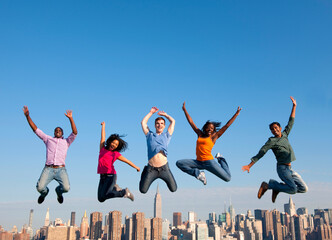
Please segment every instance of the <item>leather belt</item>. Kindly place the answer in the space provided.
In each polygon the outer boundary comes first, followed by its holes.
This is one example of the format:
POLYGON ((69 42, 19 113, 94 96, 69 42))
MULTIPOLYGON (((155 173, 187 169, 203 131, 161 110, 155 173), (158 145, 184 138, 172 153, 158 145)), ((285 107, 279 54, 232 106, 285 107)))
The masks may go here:
POLYGON ((61 168, 66 166, 64 165, 45 165, 46 167, 55 168, 61 168))

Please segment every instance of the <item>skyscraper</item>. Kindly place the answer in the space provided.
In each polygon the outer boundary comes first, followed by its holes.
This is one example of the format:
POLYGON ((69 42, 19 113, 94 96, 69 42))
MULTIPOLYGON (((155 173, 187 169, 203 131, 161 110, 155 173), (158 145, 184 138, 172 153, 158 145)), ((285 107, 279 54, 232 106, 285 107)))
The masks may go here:
POLYGON ((159 193, 159 186, 158 184, 157 189, 154 201, 154 215, 155 219, 157 217, 162 218, 162 206, 161 195, 159 193))
POLYGON ((75 212, 71 212, 71 215, 70 226, 75 226, 75 221, 76 213, 75 212))
POLYGON ((284 204, 284 211, 290 215, 291 217, 296 214, 295 205, 293 202, 291 197, 289 197, 289 202, 288 204, 284 204))
POLYGON ((125 222, 125 240, 132 240, 133 232, 133 223, 132 218, 130 218, 127 216, 126 215, 125 222))
POLYGON ((80 231, 80 237, 82 238, 88 236, 88 232, 89 228, 88 218, 86 214, 86 210, 84 214, 84 215, 81 220, 80 231))
POLYGON ((274 238, 276 240, 283 240, 282 230, 281 225, 280 212, 276 210, 274 210, 272 211, 273 221, 274 238))
POLYGON ((162 240, 162 219, 160 218, 152 218, 151 221, 151 239, 156 240, 162 240))
POLYGON ((144 240, 144 213, 142 212, 137 212, 132 214, 133 218, 132 216, 133 220, 133 235, 132 240, 144 240))
POLYGON ((50 221, 49 220, 49 209, 48 207, 47 212, 45 217, 44 226, 49 226, 50 221))
POLYGON ((176 227, 180 226, 182 223, 181 216, 181 212, 174 212, 173 215, 173 226, 176 227))
POLYGON ((197 219, 196 213, 192 211, 189 211, 188 213, 188 217, 189 223, 192 223, 196 221, 197 219))
POLYGON ((102 213, 100 212, 94 212, 90 214, 90 239, 92 240, 96 240, 99 238, 101 238, 102 232, 102 213))
MULTIPOLYGON (((109 221, 108 240, 121 240, 121 231, 122 213, 119 211, 113 211, 109 212, 109 221)), ((127 232, 126 233, 127 235, 127 232)))
POLYGON ((29 221, 29 225, 27 225, 31 228, 32 227, 33 213, 33 209, 30 210, 29 221))

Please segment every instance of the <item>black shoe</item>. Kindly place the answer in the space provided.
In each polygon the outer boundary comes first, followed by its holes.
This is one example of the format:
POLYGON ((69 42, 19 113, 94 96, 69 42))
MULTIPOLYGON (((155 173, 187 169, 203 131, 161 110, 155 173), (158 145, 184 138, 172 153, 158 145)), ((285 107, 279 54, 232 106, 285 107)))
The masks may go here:
POLYGON ((38 204, 44 203, 42 202, 45 200, 45 196, 40 195, 38 199, 38 204))
POLYGON ((38 204, 44 203, 42 202, 44 201, 46 197, 49 192, 49 190, 50 189, 46 188, 47 192, 44 196, 42 195, 39 196, 38 200, 38 204))

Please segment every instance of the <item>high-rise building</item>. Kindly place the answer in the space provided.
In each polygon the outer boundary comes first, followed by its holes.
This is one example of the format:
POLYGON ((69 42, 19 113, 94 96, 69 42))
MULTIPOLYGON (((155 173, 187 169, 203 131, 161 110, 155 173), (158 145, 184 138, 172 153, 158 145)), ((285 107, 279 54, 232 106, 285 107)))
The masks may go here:
POLYGON ((33 215, 33 209, 30 210, 29 221, 29 225, 27 225, 31 228, 32 227, 33 215))
POLYGON ((204 222, 197 222, 196 225, 196 239, 199 240, 207 240, 208 238, 208 228, 206 223, 204 222))
POLYGON ((173 215, 173 225, 174 227, 178 227, 178 226, 182 225, 181 212, 174 212, 173 215))
POLYGON ((80 231, 80 238, 86 237, 88 236, 89 226, 88 218, 86 212, 86 210, 84 214, 84 215, 81 220, 80 231))
POLYGON ((144 240, 144 218, 145 220, 144 213, 142 212, 135 212, 137 213, 133 213, 132 217, 133 221, 133 235, 132 240, 144 240))
POLYGON ((162 240, 168 240, 168 237, 170 229, 169 226, 170 226, 170 222, 166 219, 162 221, 162 240))
POLYGON ((298 215, 300 216, 296 216, 292 217, 294 218, 294 222, 295 238, 297 240, 303 240, 307 239, 305 237, 305 233, 303 227, 303 220, 304 216, 302 215, 298 215))
POLYGON ((289 198, 289 203, 285 204, 284 205, 284 211, 290 215, 291 217, 296 214, 295 205, 293 202, 292 198, 290 196, 289 198))
POLYGON ((70 226, 75 226, 75 222, 76 214, 75 212, 71 212, 70 226))
POLYGON ((283 240, 283 237, 281 225, 280 212, 276 210, 274 210, 272 211, 273 221, 274 238, 276 240, 283 240))
POLYGON ((127 216, 126 215, 125 222, 125 240, 132 240, 133 232, 133 223, 132 218, 130 218, 127 216))
POLYGON ((96 240, 99 238, 101 238, 102 232, 102 213, 100 212, 94 212, 90 214, 90 233, 89 235, 91 240, 96 240))
POLYGON ((273 227, 273 221, 272 212, 270 212, 266 210, 262 210, 263 218, 263 239, 267 238, 268 239, 272 239, 274 234, 273 227))
POLYGON ((49 226, 50 222, 49 217, 49 209, 48 207, 47 212, 45 217, 44 226, 49 226))
POLYGON ((113 211, 109 212, 109 221, 108 240, 121 240, 121 236, 122 236, 121 232, 122 214, 120 211, 113 211))
POLYGON ((151 219, 149 218, 145 218, 144 221, 144 240, 151 240, 151 219))
POLYGON ((159 186, 158 184, 156 194, 154 200, 154 215, 155 219, 157 217, 162 218, 162 203, 161 196, 159 192, 159 186))
POLYGON ((297 215, 307 215, 308 213, 308 211, 306 207, 300 207, 302 208, 298 208, 296 212, 297 212, 297 215))
POLYGON ((324 209, 324 212, 325 210, 328 214, 329 220, 329 225, 332 225, 332 209, 324 209))
POLYGON ((151 221, 151 239, 154 240, 162 240, 162 219, 160 218, 152 218, 151 221))
POLYGON ((188 214, 188 219, 189 223, 192 223, 197 221, 197 216, 195 212, 191 211, 189 211, 188 214))

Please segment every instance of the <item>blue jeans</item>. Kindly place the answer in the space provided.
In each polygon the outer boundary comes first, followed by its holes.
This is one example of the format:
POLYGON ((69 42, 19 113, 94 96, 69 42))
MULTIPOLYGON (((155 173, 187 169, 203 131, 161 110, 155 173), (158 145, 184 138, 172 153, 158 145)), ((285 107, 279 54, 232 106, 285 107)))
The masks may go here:
POLYGON ((173 175, 170 170, 167 162, 166 164, 160 167, 154 167, 148 164, 144 167, 139 185, 139 189, 141 193, 146 193, 148 190, 153 181, 159 178, 165 181, 168 187, 171 192, 175 192, 177 189, 177 185, 173 175))
POLYGON ((36 187, 38 192, 44 197, 48 194, 49 190, 47 186, 52 180, 56 180, 59 184, 60 185, 56 187, 56 192, 58 196, 64 193, 69 191, 70 187, 68 176, 67 172, 65 167, 55 168, 53 168, 45 166, 37 183, 36 187))
POLYGON ((213 159, 211 160, 203 161, 199 161, 195 159, 188 159, 178 160, 176 163, 177 167, 181 169, 184 172, 197 178, 200 174, 200 170, 204 169, 212 173, 223 180, 227 182, 231 181, 231 174, 227 163, 225 159, 224 158, 220 158, 218 159, 219 163, 213 159))
POLYGON ((124 189, 122 189, 118 191, 115 186, 116 182, 117 176, 116 174, 101 174, 98 188, 98 200, 99 202, 103 202, 108 199, 113 198, 120 197, 124 197, 126 190, 124 189))
POLYGON ((304 193, 307 192, 308 188, 307 186, 298 173, 291 169, 291 166, 284 165, 280 164, 277 164, 277 171, 278 175, 280 178, 284 183, 280 183, 275 180, 271 179, 270 178, 269 185, 269 189, 272 189, 280 192, 284 192, 290 194, 300 193, 304 193))

